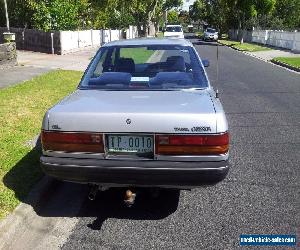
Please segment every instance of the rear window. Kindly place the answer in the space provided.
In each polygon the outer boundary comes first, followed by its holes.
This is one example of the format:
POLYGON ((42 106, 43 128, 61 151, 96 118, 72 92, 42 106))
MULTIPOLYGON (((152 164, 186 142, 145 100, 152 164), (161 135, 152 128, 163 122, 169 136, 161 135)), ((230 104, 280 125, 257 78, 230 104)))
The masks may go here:
POLYGON ((150 46, 114 46, 102 47, 99 51, 86 72, 80 85, 80 88, 109 90, 109 89, 132 90, 148 90, 155 89, 160 90, 190 88, 204 88, 208 86, 208 83, 205 72, 193 48, 188 46, 160 45, 152 45, 150 46))
POLYGON ((179 26, 167 26, 166 29, 167 32, 182 32, 182 28, 179 26))
POLYGON ((210 28, 206 30, 207 32, 212 33, 216 33, 216 30, 214 29, 210 29, 210 28))

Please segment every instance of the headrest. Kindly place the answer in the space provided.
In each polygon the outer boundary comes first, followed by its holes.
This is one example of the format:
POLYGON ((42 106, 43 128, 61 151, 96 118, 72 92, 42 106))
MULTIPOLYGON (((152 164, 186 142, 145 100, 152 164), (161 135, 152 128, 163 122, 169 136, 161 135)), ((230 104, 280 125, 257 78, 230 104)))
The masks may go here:
POLYGON ((186 70, 185 62, 183 57, 181 56, 172 56, 168 57, 166 62, 168 63, 168 67, 169 71, 176 71, 185 72, 186 70))
POLYGON ((116 64, 116 70, 114 71, 118 72, 122 72, 133 73, 135 72, 135 64, 133 59, 129 58, 119 58, 119 59, 116 64))

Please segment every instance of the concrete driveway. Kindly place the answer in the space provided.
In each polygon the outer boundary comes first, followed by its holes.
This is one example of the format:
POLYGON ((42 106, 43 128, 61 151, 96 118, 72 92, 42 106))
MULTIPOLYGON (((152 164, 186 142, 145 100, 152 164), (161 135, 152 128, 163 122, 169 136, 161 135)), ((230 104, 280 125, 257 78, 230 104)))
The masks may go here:
POLYGON ((0 89, 3 88, 10 86, 14 84, 22 82, 26 80, 29 80, 36 76, 40 75, 49 71, 50 70, 49 68, 45 68, 28 66, 14 66, 16 67, 12 67, 1 69, 0 70, 0 89))
POLYGON ((18 59, 18 66, 0 69, 0 89, 18 83, 31 79, 36 76, 40 75, 47 72, 51 70, 61 69, 66 70, 73 70, 84 71, 87 67, 90 62, 92 57, 96 54, 98 48, 86 48, 80 51, 64 55, 52 55, 43 53, 27 51, 17 51, 18 59))
POLYGON ((94 48, 86 48, 77 52, 71 53, 64 55, 54 55, 42 53, 27 51, 18 51, 17 56, 18 54, 18 62, 20 65, 38 67, 50 69, 56 69, 73 70, 84 71, 99 48, 96 47, 94 48))

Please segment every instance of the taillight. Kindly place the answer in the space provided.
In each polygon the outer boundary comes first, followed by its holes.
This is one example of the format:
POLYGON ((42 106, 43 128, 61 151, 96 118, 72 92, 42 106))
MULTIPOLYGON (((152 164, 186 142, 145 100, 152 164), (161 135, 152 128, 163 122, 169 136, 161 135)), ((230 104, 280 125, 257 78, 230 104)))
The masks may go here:
POLYGON ((156 135, 156 154, 165 155, 207 155, 224 154, 228 152, 229 148, 229 136, 228 132, 223 134, 215 135, 208 135, 210 134, 204 135, 156 135))
POLYGON ((82 133, 64 132, 60 132, 42 131, 41 135, 42 145, 44 150, 56 151, 71 152, 80 152, 99 153, 104 153, 103 139, 103 135, 98 133, 82 133))

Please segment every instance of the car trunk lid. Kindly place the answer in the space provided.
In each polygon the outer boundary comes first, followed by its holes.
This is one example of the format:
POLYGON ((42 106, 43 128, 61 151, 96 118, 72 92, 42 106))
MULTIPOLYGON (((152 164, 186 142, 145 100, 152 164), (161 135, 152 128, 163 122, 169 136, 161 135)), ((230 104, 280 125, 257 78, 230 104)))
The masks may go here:
POLYGON ((196 90, 192 91, 188 90, 156 91, 120 91, 86 90, 78 90, 66 98, 48 112, 48 130, 73 131, 88 131, 106 133, 216 133, 216 116, 214 107, 209 93, 205 90, 196 90))

